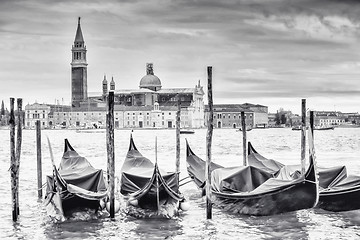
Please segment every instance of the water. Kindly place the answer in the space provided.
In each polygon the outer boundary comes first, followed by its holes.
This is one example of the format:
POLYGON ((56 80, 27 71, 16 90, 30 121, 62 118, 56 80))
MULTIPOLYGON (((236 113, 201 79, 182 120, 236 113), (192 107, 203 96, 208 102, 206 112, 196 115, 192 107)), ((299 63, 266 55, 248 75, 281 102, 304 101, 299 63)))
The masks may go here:
MULTIPOLYGON (((12 222, 11 208, 10 181, 9 130, 0 130, 0 137, 0 172, 0 239, 193 239, 280 239, 353 239, 360 238, 360 210, 337 213, 329 212, 319 209, 311 209, 264 217, 236 215, 213 208, 213 220, 206 220, 204 200, 192 182, 180 188, 182 192, 188 200, 191 206, 190 210, 172 219, 137 219, 119 211, 113 221, 108 218, 108 214, 104 212, 100 216, 82 215, 62 223, 55 223, 50 220, 41 202, 37 198, 36 145, 35 130, 24 130, 22 148, 20 172, 20 215, 17 223, 12 222)), ((349 173, 360 174, 360 129, 336 129, 332 131, 315 131, 315 144, 318 165, 332 166, 347 164, 349 173)), ((46 136, 50 137, 56 162, 60 161, 63 152, 64 138, 68 138, 70 142, 80 155, 84 156, 97 168, 106 169, 106 145, 105 133, 78 133, 72 130, 42 130, 43 182, 45 182, 45 174, 51 174, 50 156, 46 141, 46 136)), ((267 157, 275 159, 287 164, 298 164, 300 157, 300 132, 287 129, 255 129, 247 133, 248 138, 259 152, 267 157)), ((173 171, 175 167, 175 130, 135 130, 133 134, 135 143, 142 154, 154 161, 155 155, 154 147, 156 135, 158 140, 158 162, 160 167, 168 171, 173 171)), ((213 161, 226 166, 242 165, 242 135, 234 129, 215 129, 213 134, 212 155, 213 161)), ((185 137, 187 138, 194 152, 200 157, 205 158, 206 148, 206 129, 201 129, 190 135, 181 135, 181 177, 187 177, 185 158, 185 137)), ((115 141, 116 174, 117 176, 128 149, 130 130, 115 130, 115 141)))

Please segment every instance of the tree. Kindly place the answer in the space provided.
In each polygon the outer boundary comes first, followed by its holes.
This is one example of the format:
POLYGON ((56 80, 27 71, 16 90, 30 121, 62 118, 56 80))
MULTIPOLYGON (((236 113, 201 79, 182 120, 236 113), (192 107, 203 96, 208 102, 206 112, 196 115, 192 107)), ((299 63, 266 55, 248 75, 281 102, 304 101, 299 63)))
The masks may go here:
POLYGON ((280 114, 278 111, 275 115, 275 119, 276 125, 280 125, 280 114))
POLYGON ((5 111, 3 99, 2 102, 1 107, 0 116, 4 116, 5 115, 5 111))
POLYGON ((287 120, 286 116, 287 115, 283 114, 281 116, 281 124, 286 124, 287 120))

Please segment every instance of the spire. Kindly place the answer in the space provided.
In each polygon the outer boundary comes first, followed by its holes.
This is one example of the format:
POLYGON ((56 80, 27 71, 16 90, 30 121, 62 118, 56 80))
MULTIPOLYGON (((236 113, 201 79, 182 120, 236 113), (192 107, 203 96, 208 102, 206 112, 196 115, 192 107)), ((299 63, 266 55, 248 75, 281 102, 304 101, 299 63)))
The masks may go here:
POLYGON ((108 91, 108 84, 106 79, 106 75, 104 73, 104 78, 102 82, 103 92, 104 97, 107 93, 108 91))
POLYGON ((81 19, 79 16, 78 21, 78 25, 77 29, 74 43, 78 43, 79 42, 84 43, 84 41, 81 28, 80 23, 80 19, 81 19))
POLYGON ((115 83, 113 77, 112 78, 112 79, 110 83, 110 90, 113 91, 115 90, 115 83))

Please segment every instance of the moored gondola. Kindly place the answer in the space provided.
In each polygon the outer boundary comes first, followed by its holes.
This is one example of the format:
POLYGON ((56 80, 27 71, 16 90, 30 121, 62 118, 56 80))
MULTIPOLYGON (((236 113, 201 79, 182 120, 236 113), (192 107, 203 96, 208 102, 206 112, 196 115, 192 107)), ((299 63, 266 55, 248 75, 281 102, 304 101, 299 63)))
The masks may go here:
MULTIPOLYGON (((348 175, 347 173, 346 166, 339 166, 335 167, 318 167, 319 177, 319 200, 317 207, 330 211, 344 211, 360 209, 360 176, 348 175)), ((260 167, 267 171, 277 175, 280 174, 286 175, 290 178, 295 179, 300 177, 300 165, 285 165, 275 160, 265 158, 256 151, 250 142, 248 142, 248 157, 249 165, 260 167)))
MULTIPOLYGON (((314 207, 317 203, 318 199, 318 184, 314 162, 311 156, 309 166, 305 175, 297 179, 287 179, 275 178, 274 174, 268 172, 256 167, 251 166, 231 167, 223 167, 212 162, 211 169, 211 185, 212 193, 215 197, 215 204, 220 207, 232 212, 237 213, 251 215, 271 215, 314 207)), ((194 181, 199 188, 203 188, 205 183, 205 161, 201 159, 193 153, 187 142, 187 167, 189 175, 194 181)))
POLYGON ((137 207, 143 209, 150 210, 159 214, 171 205, 176 212, 178 206, 185 200, 183 196, 179 191, 179 173, 175 172, 166 172, 160 169, 159 168, 157 162, 154 164, 147 158, 142 155, 137 149, 131 135, 129 149, 125 160, 121 169, 120 193, 127 197, 128 206, 133 207, 137 207))
POLYGON ((83 211, 89 209, 96 211, 100 208, 100 201, 104 201, 107 196, 107 185, 104 179, 104 175, 102 170, 95 169, 88 161, 87 159, 79 155, 70 144, 66 138, 65 141, 65 146, 62 158, 58 168, 55 165, 50 144, 49 144, 51 156, 53 164, 53 175, 47 177, 47 184, 45 200, 45 205, 58 215, 66 217, 70 217, 74 212, 83 211))

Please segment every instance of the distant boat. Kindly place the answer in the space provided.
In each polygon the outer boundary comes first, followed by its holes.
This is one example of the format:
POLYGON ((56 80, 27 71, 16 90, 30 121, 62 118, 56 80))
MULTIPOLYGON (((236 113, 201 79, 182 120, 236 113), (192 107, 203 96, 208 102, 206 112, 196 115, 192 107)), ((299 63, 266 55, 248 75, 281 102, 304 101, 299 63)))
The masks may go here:
MULTIPOLYGON (((246 131, 251 131, 253 129, 250 127, 246 127, 246 131)), ((241 126, 237 131, 242 131, 242 130, 241 126)))
POLYGON ((96 128, 92 129, 77 129, 76 132, 79 133, 105 133, 106 131, 107 130, 103 128, 99 128, 95 129, 96 128))
POLYGON ((303 128, 300 126, 294 126, 293 125, 292 130, 301 130, 303 128))
POLYGON ((319 126, 315 126, 314 129, 315 130, 334 130, 334 126, 324 127, 319 126))
POLYGON ((193 130, 187 129, 189 130, 184 129, 182 130, 180 130, 180 134, 193 134, 196 132, 193 130))

